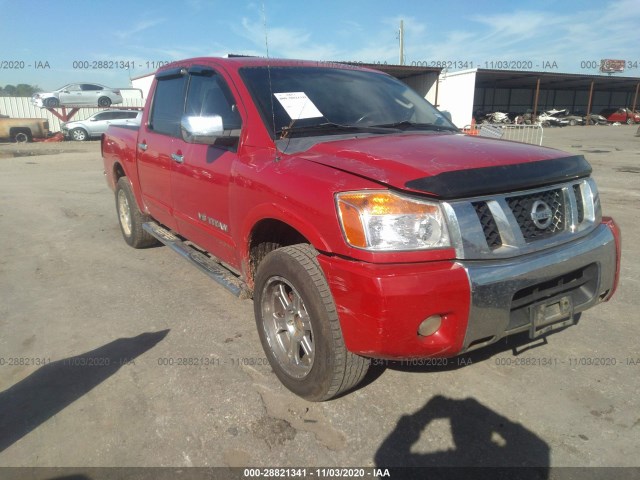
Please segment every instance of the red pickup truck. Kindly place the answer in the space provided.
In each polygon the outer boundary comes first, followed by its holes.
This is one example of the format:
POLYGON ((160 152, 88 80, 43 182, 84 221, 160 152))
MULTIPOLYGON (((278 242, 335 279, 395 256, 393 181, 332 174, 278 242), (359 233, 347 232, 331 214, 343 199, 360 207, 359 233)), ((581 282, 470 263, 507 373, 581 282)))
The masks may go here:
POLYGON ((640 123, 640 114, 629 109, 625 108, 612 108, 608 109, 605 109, 600 112, 600 115, 606 118, 608 122, 613 122, 625 123, 631 125, 635 123, 640 123))
POLYGON ((612 218, 603 218, 596 184, 584 157, 525 144, 463 135, 446 117, 403 83, 381 72, 339 64, 251 58, 197 58, 172 63, 156 72, 140 126, 111 126, 101 141, 106 180, 115 193, 118 218, 125 242, 137 249, 162 241, 238 296, 253 299, 258 334, 275 373, 287 388, 310 401, 326 400, 358 385, 373 359, 400 359, 457 356, 523 331, 534 339, 574 323, 581 312, 611 298, 619 281, 620 233, 612 218))

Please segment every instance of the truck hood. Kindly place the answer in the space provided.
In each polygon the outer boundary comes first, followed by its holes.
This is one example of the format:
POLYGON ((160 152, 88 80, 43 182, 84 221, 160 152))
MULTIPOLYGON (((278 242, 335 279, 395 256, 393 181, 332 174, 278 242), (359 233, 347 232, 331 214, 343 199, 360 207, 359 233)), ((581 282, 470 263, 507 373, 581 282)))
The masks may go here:
POLYGON ((443 198, 449 198, 505 192, 512 190, 551 184, 587 176, 591 173, 591 168, 582 156, 571 156, 561 151, 522 143, 456 134, 405 134, 366 137, 317 143, 297 156, 309 161, 344 171, 399 189, 424 193, 443 198))

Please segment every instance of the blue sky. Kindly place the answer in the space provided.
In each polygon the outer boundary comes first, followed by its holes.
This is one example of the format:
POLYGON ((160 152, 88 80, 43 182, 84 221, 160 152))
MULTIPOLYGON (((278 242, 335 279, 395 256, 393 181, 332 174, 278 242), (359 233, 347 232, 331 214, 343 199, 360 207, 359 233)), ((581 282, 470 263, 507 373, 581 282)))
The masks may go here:
POLYGON ((592 66, 602 58, 624 59, 631 62, 623 75, 640 77, 640 0, 566 0, 472 1, 314 1, 266 0, 262 1, 192 0, 179 1, 143 0, 78 1, 74 0, 26 1, 0 0, 0 85, 21 83, 36 84, 47 90, 72 82, 91 81, 117 87, 129 86, 129 78, 148 73, 154 62, 198 56, 220 56, 230 53, 266 56, 265 17, 270 56, 330 61, 353 61, 398 63, 398 31, 401 18, 405 26, 405 63, 445 61, 456 62, 456 66, 492 67, 513 61, 527 69, 574 73, 598 73, 592 66), (135 68, 82 69, 77 67, 105 60, 118 62, 118 67, 131 65, 135 68))

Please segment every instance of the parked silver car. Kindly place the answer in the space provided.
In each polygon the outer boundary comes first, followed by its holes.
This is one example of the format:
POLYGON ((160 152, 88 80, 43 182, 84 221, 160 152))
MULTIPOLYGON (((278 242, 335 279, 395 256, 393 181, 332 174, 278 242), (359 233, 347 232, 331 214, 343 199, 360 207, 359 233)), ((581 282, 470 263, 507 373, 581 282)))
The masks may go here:
POLYGON ((91 106, 108 107, 114 104, 119 104, 124 101, 119 89, 115 89, 98 84, 88 83, 75 83, 69 84, 51 92, 38 92, 32 96, 32 104, 41 108, 53 108, 61 106, 91 106))
POLYGON ((96 113, 84 120, 75 121, 62 124, 61 129, 65 137, 77 141, 83 141, 93 137, 100 137, 107 129, 111 125, 139 125, 141 120, 142 112, 134 110, 109 110, 96 113))

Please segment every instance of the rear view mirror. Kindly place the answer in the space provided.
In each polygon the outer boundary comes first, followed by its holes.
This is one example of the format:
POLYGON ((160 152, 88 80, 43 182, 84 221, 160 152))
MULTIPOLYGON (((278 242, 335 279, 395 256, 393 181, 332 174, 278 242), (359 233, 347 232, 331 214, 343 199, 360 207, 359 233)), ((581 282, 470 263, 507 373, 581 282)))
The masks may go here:
POLYGON ((181 134, 184 141, 189 143, 206 144, 213 144, 217 138, 222 136, 224 131, 222 117, 218 115, 210 116, 183 116, 180 124, 181 134))

